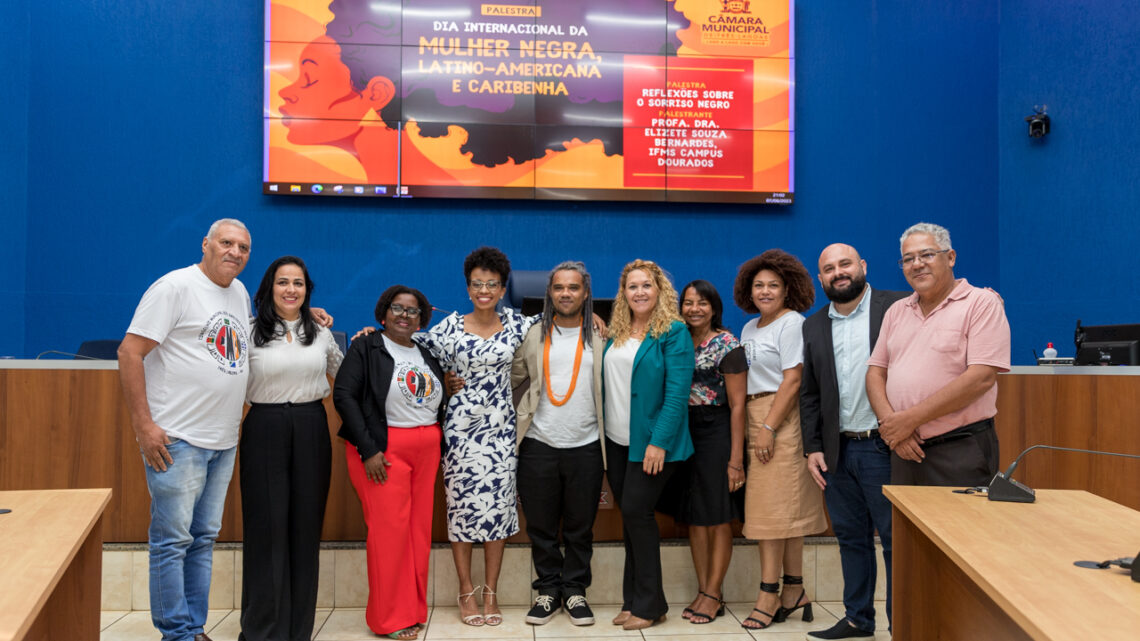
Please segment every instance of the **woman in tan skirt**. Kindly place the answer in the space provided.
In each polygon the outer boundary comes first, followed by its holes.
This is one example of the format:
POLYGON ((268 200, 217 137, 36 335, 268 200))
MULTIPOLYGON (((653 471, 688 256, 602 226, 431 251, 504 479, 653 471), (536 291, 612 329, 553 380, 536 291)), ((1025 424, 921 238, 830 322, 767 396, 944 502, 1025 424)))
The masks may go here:
POLYGON ((801 328, 805 318, 800 314, 812 306, 815 291, 809 274, 798 258, 774 248, 741 265, 734 285, 734 300, 744 312, 761 314, 759 318, 748 321, 739 337, 748 357, 748 449, 749 465, 746 481, 744 537, 758 540, 761 560, 761 585, 755 608, 741 625, 747 629, 762 629, 786 619, 788 615, 801 608, 803 621, 813 620, 812 607, 803 587, 803 536, 826 530, 822 493, 812 481, 803 458, 798 401, 802 367, 803 342, 801 328), (782 572, 784 589, 780 592, 779 579, 782 572))

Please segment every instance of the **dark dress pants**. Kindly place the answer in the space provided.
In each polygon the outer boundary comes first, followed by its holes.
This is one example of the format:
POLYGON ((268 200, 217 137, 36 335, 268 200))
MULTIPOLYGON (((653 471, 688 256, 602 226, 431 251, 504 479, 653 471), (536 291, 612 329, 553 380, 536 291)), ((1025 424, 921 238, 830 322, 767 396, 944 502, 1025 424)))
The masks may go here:
POLYGON ((882 492, 882 486, 890 483, 891 463, 890 450, 879 436, 858 440, 841 437, 839 457, 835 468, 823 474, 827 484, 824 494, 833 529, 838 540, 844 585, 843 596, 846 618, 860 630, 875 631, 874 597, 877 575, 877 567, 873 536, 874 530, 878 530, 882 544, 887 586, 887 616, 891 618, 891 575, 892 569, 891 504, 882 492))
POLYGON ((314 621, 319 571, 319 545, 331 474, 331 446, 325 410, 320 401, 305 404, 253 405, 243 424, 239 451, 243 523, 243 569, 241 639, 248 641, 273 640, 306 641, 311 638, 314 621))
POLYGON ((892 455, 891 483, 897 485, 944 486, 968 487, 987 486, 997 471, 999 460, 999 445, 992 418, 955 429, 943 435, 929 439, 921 446, 926 456, 921 463, 905 460, 897 455, 892 455))
POLYGON ((517 473, 518 489, 526 522, 526 532, 532 543, 532 558, 537 576, 531 587, 542 594, 551 594, 562 600, 573 594, 583 595, 591 582, 591 569, 593 530, 602 485, 603 463, 600 441, 574 448, 555 448, 532 438, 524 438, 520 448, 517 473), (560 528, 565 552, 560 549, 558 537, 560 528))
POLYGON ((670 477, 678 467, 678 462, 665 463, 661 472, 652 476, 643 471, 641 462, 629 461, 629 448, 606 439, 607 474, 615 500, 620 507, 623 521, 623 539, 626 552, 623 579, 623 599, 622 610, 630 611, 634 616, 651 620, 657 619, 669 610, 664 593, 660 554, 660 534, 655 515, 655 507, 670 477))

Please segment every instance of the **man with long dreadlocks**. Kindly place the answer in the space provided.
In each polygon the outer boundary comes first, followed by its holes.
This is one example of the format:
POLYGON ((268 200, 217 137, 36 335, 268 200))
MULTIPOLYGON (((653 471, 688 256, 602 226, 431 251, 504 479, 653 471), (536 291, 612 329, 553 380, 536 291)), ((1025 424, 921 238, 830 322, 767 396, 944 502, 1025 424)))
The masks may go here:
POLYGON ((591 581, 592 531, 597 512, 605 463, 602 445, 603 427, 601 368, 604 342, 594 329, 590 276, 581 261, 566 261, 551 270, 546 291, 542 323, 532 326, 514 357, 511 382, 516 389, 519 454, 517 483, 537 577, 531 586, 539 593, 525 620, 532 624, 546 624, 564 605, 573 625, 589 625, 596 622, 584 594, 591 581), (558 546, 560 528, 565 552, 558 546))

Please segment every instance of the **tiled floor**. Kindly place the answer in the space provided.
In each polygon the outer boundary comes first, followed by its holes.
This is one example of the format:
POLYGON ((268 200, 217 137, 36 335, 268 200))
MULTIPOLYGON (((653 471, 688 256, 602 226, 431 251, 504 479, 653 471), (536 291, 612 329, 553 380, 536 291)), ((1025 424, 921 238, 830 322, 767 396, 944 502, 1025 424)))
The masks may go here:
MULTIPOLYGON (((430 609, 426 633, 419 637, 428 641, 441 641, 467 639, 551 641, 588 638, 592 641, 681 641, 702 641, 715 635, 718 641, 799 641, 805 639, 807 631, 830 628, 843 614, 843 605, 836 602, 816 602, 813 623, 802 623, 799 611, 787 622, 775 625, 767 630, 750 632, 741 628, 739 623, 750 613, 753 603, 731 603, 725 616, 707 625, 693 625, 679 617, 685 604, 672 605, 667 621, 640 632, 626 632, 608 622, 617 614, 618 606, 602 605, 593 607, 598 623, 593 626, 575 627, 562 613, 545 626, 531 626, 524 622, 526 607, 503 607, 504 621, 500 626, 469 627, 460 623, 456 607, 438 607, 430 609)), ((317 610, 314 640, 319 641, 351 641, 377 639, 365 625, 363 608, 338 608, 317 610)), ((158 637, 146 611, 103 611, 101 641, 155 641, 158 637)), ((240 610, 217 610, 211 612, 205 629, 214 641, 235 641, 240 629, 240 610)), ((875 602, 880 630, 873 639, 887 641, 890 637, 886 630, 885 602, 875 602)))

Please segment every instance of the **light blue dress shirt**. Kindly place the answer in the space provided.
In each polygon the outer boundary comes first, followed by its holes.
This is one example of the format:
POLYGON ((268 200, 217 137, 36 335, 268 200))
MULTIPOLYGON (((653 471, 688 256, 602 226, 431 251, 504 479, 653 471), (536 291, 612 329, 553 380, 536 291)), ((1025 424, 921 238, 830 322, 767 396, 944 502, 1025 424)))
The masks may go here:
POLYGON ((877 420, 866 393, 865 381, 871 349, 870 342, 870 311, 871 289, 868 285, 858 306, 846 317, 836 311, 834 302, 830 304, 828 314, 832 324, 832 335, 838 388, 840 400, 839 407, 840 431, 865 431, 877 428, 877 420))

